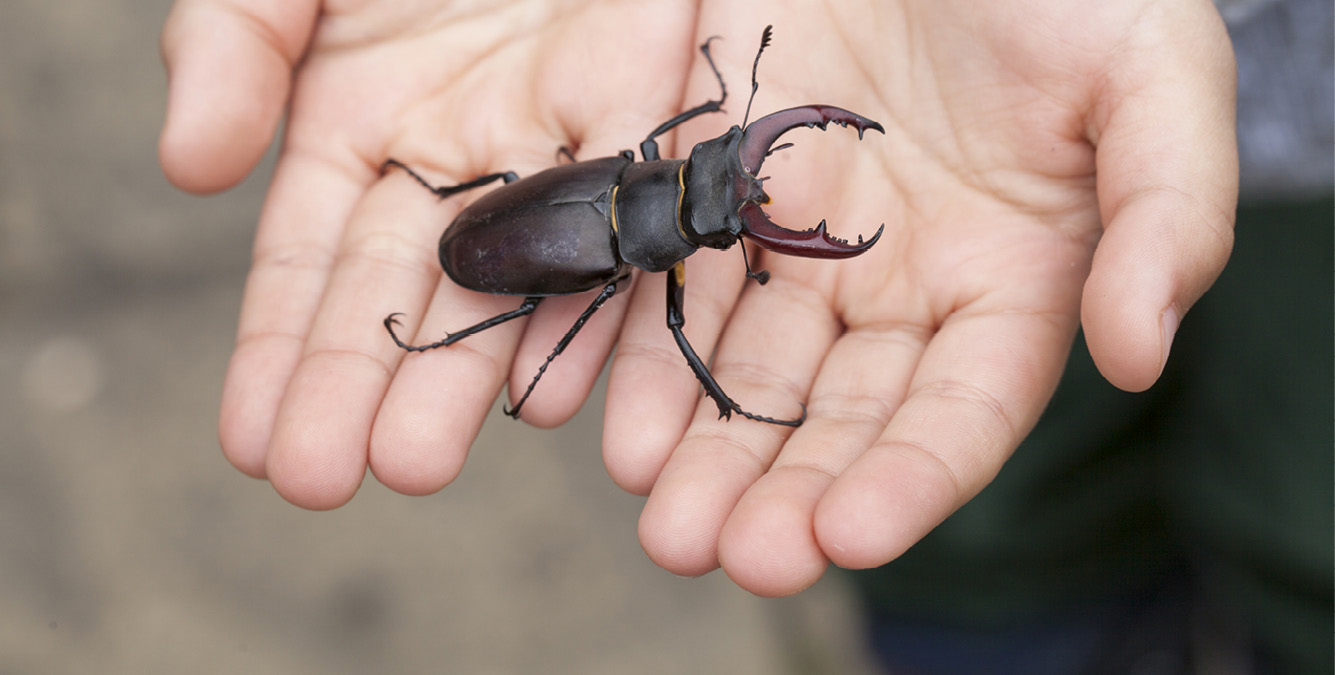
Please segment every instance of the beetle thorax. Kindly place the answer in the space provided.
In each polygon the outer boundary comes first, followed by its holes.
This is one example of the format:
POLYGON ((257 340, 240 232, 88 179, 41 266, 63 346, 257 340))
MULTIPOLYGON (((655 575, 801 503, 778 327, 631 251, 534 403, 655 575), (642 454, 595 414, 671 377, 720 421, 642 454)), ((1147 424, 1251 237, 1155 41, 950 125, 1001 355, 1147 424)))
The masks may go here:
POLYGON ((641 269, 652 272, 666 271, 696 250, 699 245, 689 242, 682 230, 680 214, 682 160, 659 160, 630 164, 623 171, 613 197, 612 223, 615 229, 618 254, 622 260, 641 269), (670 204, 673 208, 663 208, 670 204))

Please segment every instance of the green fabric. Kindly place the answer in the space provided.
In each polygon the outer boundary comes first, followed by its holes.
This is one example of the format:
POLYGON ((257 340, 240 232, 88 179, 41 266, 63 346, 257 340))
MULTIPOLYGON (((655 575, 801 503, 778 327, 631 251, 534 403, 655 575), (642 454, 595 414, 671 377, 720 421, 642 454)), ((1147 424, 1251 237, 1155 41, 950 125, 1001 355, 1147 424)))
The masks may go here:
POLYGON ((1184 320, 1163 379, 1147 393, 1129 394, 1113 388, 1098 373, 1078 339, 1057 394, 1038 426, 992 484, 904 556, 881 569, 852 575, 875 610, 982 629, 1134 595, 1189 567, 1201 601, 1240 622, 1283 673, 1331 673, 1335 551, 1335 392, 1335 294, 1332 287, 1335 202, 1328 198, 1308 203, 1240 208, 1234 255, 1220 280, 1184 320))

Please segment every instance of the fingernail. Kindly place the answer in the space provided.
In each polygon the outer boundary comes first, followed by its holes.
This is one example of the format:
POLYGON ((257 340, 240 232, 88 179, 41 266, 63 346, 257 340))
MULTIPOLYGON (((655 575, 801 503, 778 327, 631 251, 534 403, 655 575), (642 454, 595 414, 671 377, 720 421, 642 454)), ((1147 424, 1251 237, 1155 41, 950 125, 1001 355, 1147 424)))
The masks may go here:
POLYGON ((1162 346, 1162 354, 1160 370, 1160 374, 1162 374, 1169 356, 1174 338, 1179 326, 1180 320, 1178 312, 1174 307, 1170 306, 1161 314, 1162 346))

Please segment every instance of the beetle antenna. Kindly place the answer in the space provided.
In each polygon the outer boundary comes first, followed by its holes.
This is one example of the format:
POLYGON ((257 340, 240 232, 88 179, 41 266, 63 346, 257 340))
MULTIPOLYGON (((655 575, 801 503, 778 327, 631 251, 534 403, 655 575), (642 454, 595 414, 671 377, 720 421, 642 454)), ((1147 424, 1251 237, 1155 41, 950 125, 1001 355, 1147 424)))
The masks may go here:
POLYGON ((743 256, 746 269, 746 277, 749 279, 755 279, 760 285, 764 285, 770 280, 770 272, 767 270, 762 270, 758 273, 752 271, 746 251, 746 243, 739 238, 739 243, 743 256))
POLYGON ((753 63, 752 82, 751 94, 749 98, 741 129, 745 130, 748 118, 750 107, 758 88, 757 73, 759 59, 764 50, 770 43, 772 35, 772 25, 767 25, 763 31, 760 45, 753 63))

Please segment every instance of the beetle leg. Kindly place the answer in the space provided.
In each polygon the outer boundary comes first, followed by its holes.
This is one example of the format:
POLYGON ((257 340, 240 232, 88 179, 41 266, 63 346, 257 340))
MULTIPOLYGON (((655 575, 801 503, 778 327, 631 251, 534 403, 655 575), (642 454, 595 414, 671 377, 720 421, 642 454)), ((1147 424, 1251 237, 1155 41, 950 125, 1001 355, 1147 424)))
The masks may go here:
POLYGON ((720 86, 721 94, 719 99, 707 101, 703 104, 679 114, 668 120, 652 131, 640 145, 641 153, 645 161, 655 161, 660 159, 658 144, 654 139, 658 136, 687 121, 699 115, 722 110, 722 105, 727 97, 727 90, 722 77, 712 59, 709 49, 709 43, 717 37, 709 37, 700 48, 716 78, 720 86))
POLYGON ((746 277, 757 281, 759 285, 764 285, 770 280, 770 272, 767 270, 762 270, 759 272, 753 272, 749 263, 746 251, 746 243, 739 238, 738 243, 743 255, 744 263, 746 270, 746 277))
POLYGON ((408 166, 397 160, 390 158, 385 161, 381 168, 382 175, 391 167, 398 167, 406 172, 421 185, 441 199, 445 198, 464 191, 489 184, 497 180, 503 180, 507 184, 518 180, 518 175, 511 171, 488 174, 464 183, 452 186, 433 186, 408 166))
POLYGON ((667 324, 679 348, 693 372, 701 383, 705 392, 717 405, 720 419, 730 419, 733 412, 749 419, 774 424, 795 427, 800 426, 806 418, 806 407, 802 405, 802 413, 797 419, 783 420, 753 414, 744 410, 725 393, 685 337, 682 329, 684 325, 684 263, 678 262, 668 274, 667 283, 667 324))
POLYGON ((383 322, 392 339, 398 347, 410 352, 420 352, 447 346, 465 338, 493 327, 500 324, 532 313, 543 298, 542 296, 527 297, 518 309, 495 316, 455 333, 448 333, 444 339, 429 344, 416 346, 405 344, 396 334, 393 325, 401 325, 397 318, 402 313, 394 313, 388 316, 383 322))
POLYGON ((560 341, 541 366, 524 393, 513 409, 502 409, 506 414, 513 418, 518 418, 520 410, 549 365, 571 342, 575 336, 592 315, 609 299, 616 293, 618 280, 608 284, 602 289, 589 306, 578 318, 571 328, 560 341))

